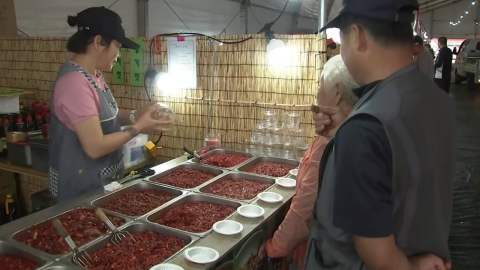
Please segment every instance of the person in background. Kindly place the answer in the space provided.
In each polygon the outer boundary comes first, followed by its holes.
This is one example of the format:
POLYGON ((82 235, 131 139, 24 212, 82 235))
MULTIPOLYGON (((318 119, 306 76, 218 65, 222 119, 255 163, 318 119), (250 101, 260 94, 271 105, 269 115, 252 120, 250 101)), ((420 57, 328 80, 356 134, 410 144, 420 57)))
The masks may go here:
POLYGON ((337 47, 337 45, 334 41, 334 40, 330 38, 328 39, 327 40, 327 45, 326 49, 327 61, 335 55, 335 51, 337 47))
POLYGON ((435 61, 435 81, 438 86, 446 92, 449 93, 451 81, 453 54, 451 50, 447 46, 447 38, 445 37, 438 38, 439 51, 437 57, 435 61))
MULTIPOLYGON (((313 207, 317 196, 318 189, 319 173, 318 169, 323 152, 328 141, 328 138, 321 136, 316 136, 301 161, 297 177, 296 192, 293 198, 289 209, 283 221, 273 235, 273 237, 267 240, 264 246, 267 254, 271 258, 278 258, 283 257, 282 269, 303 269, 303 263, 307 246, 308 229, 313 207), (289 255, 293 255, 293 259, 291 263, 285 258, 289 255)), ((317 102, 319 106, 329 106, 338 108, 348 114, 358 99, 352 91, 357 85, 349 74, 340 55, 336 55, 326 63, 322 72, 320 84, 317 94, 317 102)))
POLYGON ((415 57, 415 63, 418 69, 423 73, 429 78, 433 80, 434 72, 434 63, 431 57, 431 53, 424 46, 423 40, 420 36, 416 35, 418 36, 414 36, 413 40, 414 44, 413 50, 415 57))
POLYGON ((313 109, 317 135, 322 135, 332 129, 338 128, 326 147, 320 165, 320 181, 319 195, 315 203, 310 229, 308 247, 304 269, 356 270, 413 269, 443 270, 450 267, 449 234, 452 214, 453 181, 456 156, 456 118, 455 107, 450 97, 419 71, 412 62, 413 48, 413 34, 412 23, 419 8, 418 0, 344 0, 338 16, 326 24, 321 30, 335 27, 341 30, 341 55, 350 74, 361 87, 354 90, 359 99, 349 115, 335 108, 319 106, 313 109))
POLYGON ((430 53, 433 59, 435 60, 435 55, 434 51, 431 46, 430 44, 425 44, 424 46, 430 53))
POLYGON ((68 24, 72 27, 77 27, 77 32, 70 37, 66 48, 75 55, 68 63, 61 65, 54 83, 51 100, 51 120, 49 134, 49 188, 55 203, 60 203, 103 186, 114 180, 123 178, 123 161, 121 147, 140 133, 158 133, 170 130, 172 122, 168 119, 158 120, 155 116, 160 110, 151 102, 139 111, 128 111, 119 109, 114 97, 100 70, 110 71, 118 58, 120 47, 131 49, 138 49, 139 45, 126 38, 121 19, 118 14, 104 7, 92 7, 68 18, 68 24), (130 126, 121 131, 121 126, 130 126))

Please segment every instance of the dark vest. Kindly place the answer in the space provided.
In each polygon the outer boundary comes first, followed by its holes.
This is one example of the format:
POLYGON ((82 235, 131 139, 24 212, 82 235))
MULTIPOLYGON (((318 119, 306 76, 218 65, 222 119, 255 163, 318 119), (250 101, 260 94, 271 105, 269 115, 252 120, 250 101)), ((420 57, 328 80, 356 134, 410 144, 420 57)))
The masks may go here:
MULTIPOLYGON (((361 114, 369 114, 381 121, 388 137, 393 155, 392 192, 394 208, 393 216, 394 224, 393 230, 397 246, 408 256, 429 252, 450 260, 448 241, 452 210, 453 179, 456 144, 456 115, 453 103, 447 94, 439 90, 435 84, 416 69, 414 65, 409 65, 388 77, 360 99, 348 118, 361 114)), ((310 231, 307 255, 304 269, 311 270, 321 269, 350 270, 368 269, 363 263, 355 249, 351 236, 333 225, 332 218, 335 180, 334 163, 334 145, 333 150, 323 157, 321 167, 322 183, 314 209, 310 231)))

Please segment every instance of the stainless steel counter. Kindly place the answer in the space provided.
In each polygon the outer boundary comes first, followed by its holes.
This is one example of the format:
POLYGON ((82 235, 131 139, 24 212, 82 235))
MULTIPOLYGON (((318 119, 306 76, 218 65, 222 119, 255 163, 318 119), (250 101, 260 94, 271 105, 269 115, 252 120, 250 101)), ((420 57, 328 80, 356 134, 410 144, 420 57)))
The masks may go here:
MULTIPOLYGON (((46 209, 2 226, 0 226, 0 242, 3 242, 12 247, 13 250, 20 250, 33 255, 40 261, 48 263, 40 269, 64 269, 65 264, 70 269, 75 269, 74 265, 69 265, 71 253, 63 255, 57 256, 47 254, 18 242, 12 239, 12 235, 19 231, 61 214, 67 211, 80 206, 92 206, 92 202, 101 197, 107 194, 102 190, 96 190, 64 203, 58 204, 46 209)), ((200 236, 186 232, 192 237, 192 241, 188 247, 197 246, 204 246, 216 249, 220 254, 220 259, 227 254, 243 240, 254 232, 254 230, 275 214, 287 202, 291 199, 295 192, 295 189, 288 189, 275 185, 268 190, 277 193, 283 196, 283 201, 276 204, 268 204, 258 200, 254 200, 250 203, 258 205, 265 209, 265 213, 263 217, 255 219, 250 219, 242 217, 235 213, 228 218, 243 223, 244 229, 239 235, 231 236, 225 236, 212 232, 200 236)), ((178 265, 186 270, 193 269, 210 269, 215 263, 208 265, 196 265, 189 262, 185 259, 182 250, 166 261, 178 265)), ((180 157, 152 168, 159 174, 183 163, 190 163, 184 155, 180 157)), ((139 217, 134 217, 134 219, 127 218, 127 222, 122 227, 126 227, 139 222, 147 223, 146 217, 156 211, 163 207, 159 207, 139 217)), ((195 192, 188 190, 183 190, 177 188, 183 194, 169 202, 172 203, 195 192)), ((95 244, 105 240, 110 235, 106 234, 96 240, 84 246, 87 249, 95 244)), ((130 182, 123 186, 128 187, 141 182, 147 183, 144 178, 130 182)), ((161 225, 150 223, 150 225, 161 227, 161 225)), ((156 185, 166 186, 164 185, 156 183, 156 185)), ((168 230, 171 228, 163 227, 168 230)), ((121 215, 116 216, 127 217, 121 215)), ((235 202, 235 200, 229 200, 235 202)))

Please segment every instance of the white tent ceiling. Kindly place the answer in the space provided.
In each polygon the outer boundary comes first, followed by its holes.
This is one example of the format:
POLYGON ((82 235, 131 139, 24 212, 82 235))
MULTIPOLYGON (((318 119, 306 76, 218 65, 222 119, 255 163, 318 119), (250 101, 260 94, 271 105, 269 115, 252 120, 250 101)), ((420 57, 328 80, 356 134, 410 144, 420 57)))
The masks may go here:
MULTIPOLYGON (((235 34, 254 33, 261 29, 265 23, 272 21, 279 15, 287 0, 250 0, 250 6, 245 12, 241 12, 241 0, 148 0, 149 9, 148 16, 148 35, 154 35, 160 33, 193 31, 208 34, 235 34)), ((119 13, 122 19, 128 36, 138 36, 138 27, 137 0, 40 0, 14 0, 18 27, 24 34, 31 36, 67 36, 76 31, 69 27, 66 22, 67 15, 73 15, 90 6, 106 6, 119 13)), ((272 30, 278 33, 289 33, 292 28, 315 31, 317 24, 318 0, 290 0, 285 13, 276 23, 272 30), (295 23, 295 14, 299 15, 295 23)), ((461 1, 459 0, 420 0, 422 10, 433 9, 461 1)), ((336 15, 341 5, 342 0, 326 0, 326 6, 331 9, 329 19, 336 15)))

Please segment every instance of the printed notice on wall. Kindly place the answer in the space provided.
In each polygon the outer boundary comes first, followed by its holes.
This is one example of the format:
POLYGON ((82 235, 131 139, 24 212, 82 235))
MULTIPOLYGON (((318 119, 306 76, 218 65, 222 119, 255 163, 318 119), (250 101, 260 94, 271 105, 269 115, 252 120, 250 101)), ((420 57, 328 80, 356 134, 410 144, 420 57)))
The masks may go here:
POLYGON ((178 88, 197 88, 197 80, 196 57, 196 37, 184 37, 180 36, 178 37, 167 37, 168 69, 168 73, 175 82, 178 88))
POLYGON ((123 84, 125 83, 124 76, 124 63, 123 65, 124 59, 124 54, 125 56, 124 49, 122 48, 120 48, 120 56, 118 57, 116 62, 112 69, 113 81, 114 84, 123 84))
POLYGON ((140 48, 137 50, 130 49, 129 51, 130 59, 130 85, 135 86, 143 86, 144 75, 143 71, 144 57, 144 46, 143 39, 141 38, 134 38, 133 41, 140 45, 140 48))

